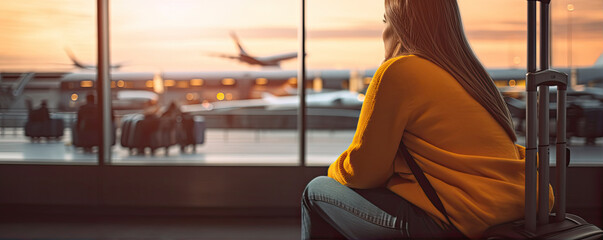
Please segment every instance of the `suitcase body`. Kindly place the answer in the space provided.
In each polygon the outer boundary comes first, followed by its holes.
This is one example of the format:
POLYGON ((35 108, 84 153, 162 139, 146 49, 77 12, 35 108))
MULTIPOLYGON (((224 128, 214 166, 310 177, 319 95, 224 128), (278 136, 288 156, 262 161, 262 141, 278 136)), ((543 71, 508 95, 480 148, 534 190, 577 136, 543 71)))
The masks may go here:
POLYGON ((526 110, 526 147, 525 170, 525 214, 524 219, 491 227, 483 234, 483 238, 491 240, 510 239, 603 239, 603 231, 579 217, 565 212, 566 178, 566 167, 569 151, 566 140, 566 122, 567 118, 566 97, 568 79, 566 74, 549 69, 549 25, 549 10, 550 0, 532 0, 528 0, 528 62, 526 84, 527 95, 526 110), (549 86, 557 86, 557 101, 555 126, 556 144, 556 167, 557 183, 554 187, 555 193, 555 213, 549 213, 549 158, 550 122, 551 114, 549 105, 550 101, 549 86), (536 72, 536 5, 537 1, 541 2, 540 23, 540 70, 536 72))
POLYGON ((137 147, 135 139, 136 137, 137 126, 139 122, 143 119, 143 116, 141 115, 137 116, 136 116, 130 120, 130 122, 129 127, 127 131, 126 144, 128 148, 132 149, 137 147))
POLYGON ((206 124, 203 117, 199 116, 195 116, 194 119, 194 144, 203 144, 205 140, 205 136, 206 124))
POLYGON ((177 141, 180 146, 181 151, 184 152, 188 146, 192 146, 194 152, 196 150, 196 144, 203 144, 205 139, 205 133, 206 125, 203 117, 199 116, 182 115, 179 119, 176 129, 176 135, 177 141))
POLYGON ((576 131, 575 136, 579 137, 583 137, 587 139, 587 143, 595 143, 595 139, 603 136, 603 124, 599 124, 603 122, 603 106, 599 105, 595 105, 589 104, 590 105, 583 104, 585 105, 580 105, 581 111, 581 117, 577 120, 576 131))
POLYGON ((64 124, 62 119, 54 119, 52 118, 46 121, 27 121, 25 127, 25 136, 33 138, 38 138, 42 137, 47 138, 60 138, 63 136, 64 128, 64 124))
POLYGON ((175 121, 173 117, 149 117, 145 118, 142 114, 127 114, 122 120, 121 145, 129 149, 131 154, 135 148, 138 154, 144 154, 146 148, 150 148, 151 154, 154 154, 156 149, 161 148, 166 148, 166 155, 170 146, 176 144, 176 140, 175 121))
POLYGON ((129 131, 131 124, 132 120, 134 116, 133 114, 126 114, 128 115, 124 115, 121 120, 121 127, 120 142, 121 146, 126 147, 128 147, 128 143, 129 131))
MULTIPOLYGON (((94 127, 96 128, 91 127, 83 128, 78 128, 76 124, 73 124, 72 133, 72 142, 73 146, 77 147, 90 148, 95 146, 99 146, 100 126, 94 127)), ((116 128, 113 123, 113 127, 111 143, 112 147, 116 142, 116 135, 115 137, 116 128)))
POLYGON ((520 220, 510 223, 495 226, 487 230, 484 234, 488 240, 524 239, 540 239, 544 240, 549 239, 567 240, 580 239, 593 240, 603 238, 603 236, 599 228, 587 222, 578 216, 571 214, 566 214, 565 218, 562 222, 555 221, 555 216, 553 213, 550 217, 549 224, 537 227, 536 232, 527 231, 525 228, 525 220, 520 220))

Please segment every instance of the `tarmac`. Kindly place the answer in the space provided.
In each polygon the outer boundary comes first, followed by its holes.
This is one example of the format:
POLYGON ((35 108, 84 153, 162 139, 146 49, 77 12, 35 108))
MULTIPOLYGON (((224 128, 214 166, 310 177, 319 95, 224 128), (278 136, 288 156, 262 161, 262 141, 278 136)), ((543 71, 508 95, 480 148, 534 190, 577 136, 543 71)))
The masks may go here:
MULTIPOLYGON (((196 152, 189 147, 183 153, 177 145, 169 148, 167 154, 164 148, 158 149, 153 156, 148 149, 144 155, 131 152, 117 143, 112 148, 112 164, 121 165, 200 165, 223 166, 233 165, 240 166, 300 166, 299 158, 298 135, 297 130, 257 130, 223 129, 207 129, 205 143, 196 146, 196 152)), ((5 132, 0 137, 0 163, 17 164, 46 164, 59 165, 63 164, 88 165, 95 165, 97 156, 95 149, 91 154, 71 145, 70 130, 66 128, 64 137, 60 140, 32 142, 25 136, 20 128, 5 132)), ((306 166, 327 166, 334 161, 350 144, 354 135, 354 130, 308 130, 307 137, 306 166)), ((597 139, 594 145, 586 145, 584 138, 575 138, 570 139, 571 161, 571 166, 603 166, 603 138, 597 139)), ((555 165, 555 150, 553 145, 550 149, 550 159, 551 165, 555 165)), ((524 138, 520 137, 517 143, 524 146, 524 138)))

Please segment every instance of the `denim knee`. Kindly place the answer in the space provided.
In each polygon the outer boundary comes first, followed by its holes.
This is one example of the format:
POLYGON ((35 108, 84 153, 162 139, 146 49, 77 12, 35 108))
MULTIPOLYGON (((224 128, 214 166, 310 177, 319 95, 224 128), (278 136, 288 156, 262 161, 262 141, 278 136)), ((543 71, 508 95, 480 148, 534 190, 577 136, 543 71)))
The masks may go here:
POLYGON ((312 180, 307 184, 303 194, 305 199, 312 195, 321 195, 330 193, 329 189, 338 188, 336 187, 341 187, 341 184, 335 180, 329 177, 325 176, 318 176, 312 180))

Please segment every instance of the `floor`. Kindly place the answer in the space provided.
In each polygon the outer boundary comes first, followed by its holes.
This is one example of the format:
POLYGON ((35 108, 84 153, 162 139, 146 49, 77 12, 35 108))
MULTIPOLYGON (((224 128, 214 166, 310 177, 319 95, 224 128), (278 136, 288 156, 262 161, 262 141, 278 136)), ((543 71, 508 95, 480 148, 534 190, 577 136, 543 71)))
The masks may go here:
POLYGON ((86 240, 90 239, 107 240, 111 239, 130 240, 154 240, 158 239, 181 240, 207 239, 216 240, 246 239, 253 240, 277 240, 300 239, 300 220, 296 217, 262 218, 241 217, 237 218, 231 217, 148 217, 126 217, 122 216, 108 217, 68 216, 36 216, 34 217, 23 217, 0 220, 0 239, 5 240, 11 239, 72 240, 79 239, 86 240))
MULTIPOLYGON (((185 152, 181 152, 177 146, 172 146, 166 154, 165 149, 158 149, 155 155, 151 156, 149 151, 144 155, 132 154, 118 143, 112 149, 112 164, 125 165, 198 165, 219 166, 223 165, 252 166, 260 165, 283 166, 295 166, 299 164, 298 143, 298 134, 296 130, 235 130, 211 129, 206 132, 206 143, 198 145, 196 151, 189 149, 185 152)), ((19 132, 12 134, 0 135, 0 163, 22 164, 96 164, 97 153, 87 153, 80 149, 74 148, 71 144, 70 135, 67 130, 66 136, 60 141, 45 141, 32 143, 19 132)), ((307 141, 306 164, 310 166, 328 166, 348 147, 354 136, 355 130, 310 130, 307 135, 307 141)), ((598 138, 594 144, 585 144, 585 139, 576 137, 569 140, 573 165, 600 166, 603 162, 603 138, 598 138)), ((555 161, 555 145, 551 143, 550 152, 550 161, 553 165, 555 161)), ((525 143, 525 137, 519 137, 517 143, 521 145, 525 143)))

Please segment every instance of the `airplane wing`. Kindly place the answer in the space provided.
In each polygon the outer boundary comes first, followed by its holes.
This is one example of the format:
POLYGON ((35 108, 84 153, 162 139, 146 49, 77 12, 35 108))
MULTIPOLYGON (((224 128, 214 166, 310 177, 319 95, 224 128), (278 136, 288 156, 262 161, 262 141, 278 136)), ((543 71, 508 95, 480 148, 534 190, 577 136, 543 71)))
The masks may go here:
POLYGON ((244 100, 224 101, 209 103, 186 105, 181 106, 181 111, 188 113, 197 113, 209 111, 220 110, 225 110, 243 108, 264 107, 270 104, 264 99, 251 99, 249 100, 244 100))
POLYGON ((84 69, 92 69, 92 66, 88 65, 86 65, 77 60, 74 53, 72 52, 70 48, 66 47, 64 48, 68 56, 73 63, 73 65, 77 67, 77 68, 84 69))
POLYGON ((216 57, 230 59, 239 59, 239 56, 225 54, 221 53, 209 52, 205 54, 204 55, 212 57, 216 57))
POLYGON ((263 62, 267 64, 277 64, 282 61, 286 60, 293 59, 297 58, 297 52, 291 52, 289 53, 281 54, 263 57, 258 57, 254 58, 261 62, 263 62))
POLYGON ((525 79, 527 71, 524 69, 487 69, 487 71, 493 80, 514 80, 525 79))
MULTIPOLYGON (((287 110, 299 108, 299 96, 291 96, 277 97, 272 95, 264 94, 262 99, 239 100, 227 101, 221 101, 217 102, 182 106, 181 108, 183 112, 193 113, 197 113, 206 111, 223 110, 242 108, 263 108, 270 111, 273 110, 287 110)), ((306 99, 307 105, 309 107, 328 108, 332 107, 339 108, 356 108, 360 109, 363 99, 358 97, 359 93, 354 93, 347 90, 329 92, 309 94, 306 99)))
MULTIPOLYGON (((98 67, 95 65, 83 64, 82 62, 78 61, 71 49, 67 47, 64 47, 65 51, 75 67, 82 69, 95 69, 98 67)), ((109 68, 113 69, 117 69, 121 68, 124 64, 122 61, 121 63, 110 65, 109 68)))

